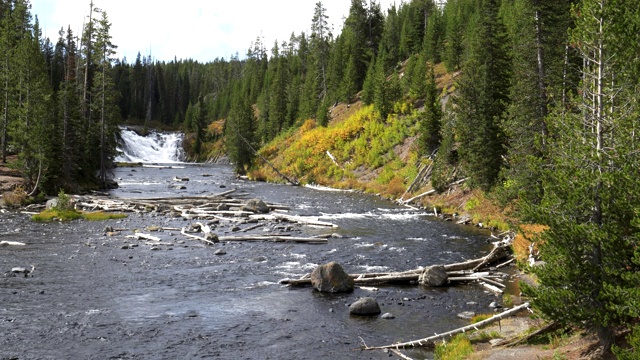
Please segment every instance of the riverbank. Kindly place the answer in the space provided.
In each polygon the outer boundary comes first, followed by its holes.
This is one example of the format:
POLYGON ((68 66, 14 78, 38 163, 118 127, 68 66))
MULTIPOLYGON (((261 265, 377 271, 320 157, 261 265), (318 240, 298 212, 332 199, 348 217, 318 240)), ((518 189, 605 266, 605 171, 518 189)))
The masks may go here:
POLYGON ((5 164, 0 163, 0 194, 11 191, 24 185, 24 180, 20 172, 8 166, 17 159, 14 155, 7 158, 7 163, 5 164))

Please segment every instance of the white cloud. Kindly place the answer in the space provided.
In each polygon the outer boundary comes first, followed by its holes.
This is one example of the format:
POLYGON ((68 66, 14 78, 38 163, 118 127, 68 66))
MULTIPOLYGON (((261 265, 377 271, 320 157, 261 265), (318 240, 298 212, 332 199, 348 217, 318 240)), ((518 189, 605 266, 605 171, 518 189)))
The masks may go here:
MULTIPOLYGON (((265 40, 265 45, 269 50, 276 39, 280 42, 289 39, 292 32, 299 34, 303 31, 308 32, 317 0, 281 0, 267 1, 233 0, 229 1, 183 0, 176 2, 166 2, 147 0, 94 0, 95 6, 106 11, 112 24, 111 33, 114 44, 118 46, 118 57, 126 57, 131 63, 139 52, 144 55, 151 53, 155 59, 168 61, 176 57, 180 59, 190 58, 203 62, 223 57, 227 58, 237 52, 242 56, 256 37, 262 35, 265 40)), ((89 11, 89 0, 32 0, 32 13, 38 16, 46 36, 55 42, 60 28, 69 26, 79 36, 89 11)), ((351 1, 347 0, 326 0, 322 2, 327 11, 336 33, 341 27, 343 15, 347 17, 351 1)), ((381 7, 385 12, 395 0, 381 0, 381 7)))

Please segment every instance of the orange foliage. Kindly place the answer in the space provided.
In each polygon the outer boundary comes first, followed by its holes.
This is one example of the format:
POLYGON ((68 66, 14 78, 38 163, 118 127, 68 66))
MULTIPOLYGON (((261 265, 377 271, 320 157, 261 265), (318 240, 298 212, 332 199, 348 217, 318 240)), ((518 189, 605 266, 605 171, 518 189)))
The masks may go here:
POLYGON ((224 125, 225 121, 226 120, 222 119, 213 122, 208 125, 207 130, 210 133, 216 135, 222 135, 223 133, 224 125))
POLYGON ((386 194, 392 196, 392 198, 399 198, 404 192, 406 188, 406 187, 403 183, 402 179, 396 176, 387 184, 386 194))
MULTIPOLYGON (((529 255, 529 247, 532 243, 532 241, 535 237, 537 235, 543 232, 549 228, 543 225, 531 224, 521 224, 520 227, 520 232, 516 236, 513 242, 512 246, 517 259, 522 261, 527 259, 529 255)), ((537 246, 534 246, 536 250, 537 250, 537 246)))

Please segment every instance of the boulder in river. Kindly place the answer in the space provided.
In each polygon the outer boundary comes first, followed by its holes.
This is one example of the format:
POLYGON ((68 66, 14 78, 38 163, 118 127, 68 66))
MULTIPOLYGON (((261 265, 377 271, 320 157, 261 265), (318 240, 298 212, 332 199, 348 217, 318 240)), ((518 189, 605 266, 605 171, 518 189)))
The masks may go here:
POLYGON ((471 320, 476 314, 475 312, 471 311, 464 311, 458 314, 457 313, 457 317, 465 320, 471 320))
POLYGON ((267 213, 269 212, 269 208, 264 201, 263 201, 259 199, 252 199, 247 202, 247 204, 242 207, 242 210, 257 213, 267 213))
POLYGON ((375 298, 370 297, 366 297, 358 300, 349 306, 350 314, 357 315, 365 315, 363 316, 377 315, 381 313, 381 310, 379 305, 375 298))
POLYGON ((426 286, 435 287, 445 285, 448 281, 448 276, 444 267, 440 265, 436 265, 425 268, 419 278, 419 284, 426 286))
POLYGON ((354 289, 354 281, 344 270, 341 265, 335 262, 331 262, 327 264, 318 266, 311 274, 311 285, 317 290, 323 292, 337 293, 346 292, 352 292, 354 289))

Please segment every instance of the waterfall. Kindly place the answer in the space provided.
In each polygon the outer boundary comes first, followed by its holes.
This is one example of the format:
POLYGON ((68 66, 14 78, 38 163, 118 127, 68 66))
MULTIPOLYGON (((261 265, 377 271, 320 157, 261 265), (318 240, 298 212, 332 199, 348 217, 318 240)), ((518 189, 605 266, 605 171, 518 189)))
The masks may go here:
POLYGON ((182 145, 184 134, 176 132, 167 132, 161 133, 153 131, 146 136, 140 136, 134 131, 125 128, 121 128, 121 137, 117 148, 118 154, 115 160, 116 162, 147 163, 171 163, 182 162, 185 157, 182 145))

